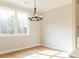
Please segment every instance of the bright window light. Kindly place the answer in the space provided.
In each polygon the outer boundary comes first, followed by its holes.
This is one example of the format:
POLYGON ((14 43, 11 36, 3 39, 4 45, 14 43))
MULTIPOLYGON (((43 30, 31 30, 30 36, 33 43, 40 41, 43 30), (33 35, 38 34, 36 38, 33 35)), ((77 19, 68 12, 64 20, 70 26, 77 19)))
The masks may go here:
POLYGON ((6 8, 0 8, 0 34, 3 35, 29 35, 29 25, 28 14, 26 13, 21 12, 23 11, 11 10, 10 10, 6 8))

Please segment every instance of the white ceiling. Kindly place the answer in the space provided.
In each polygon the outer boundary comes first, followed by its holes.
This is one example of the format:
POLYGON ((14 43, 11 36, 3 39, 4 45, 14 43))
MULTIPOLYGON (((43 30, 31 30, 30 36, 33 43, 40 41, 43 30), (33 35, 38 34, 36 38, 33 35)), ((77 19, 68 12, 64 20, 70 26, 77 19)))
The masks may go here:
MULTIPOLYGON (((65 5, 68 4, 72 2, 72 0, 37 0, 37 7, 41 12, 44 12, 52 9, 57 7, 59 7, 63 5, 65 5)), ((31 9, 31 11, 34 5, 34 0, 2 0, 2 1, 4 1, 4 2, 12 3, 12 4, 15 4, 19 6, 21 6, 28 9, 31 9), (25 1, 27 2, 27 4, 24 4, 25 1)), ((1 1, 1 0, 0 0, 1 1)))

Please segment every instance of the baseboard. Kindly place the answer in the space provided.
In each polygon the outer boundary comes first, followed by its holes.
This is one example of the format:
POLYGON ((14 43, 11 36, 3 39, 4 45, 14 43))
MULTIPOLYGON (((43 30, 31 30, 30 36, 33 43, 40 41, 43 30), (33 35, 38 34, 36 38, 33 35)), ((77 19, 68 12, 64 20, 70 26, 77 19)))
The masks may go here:
POLYGON ((6 51, 0 51, 0 54, 3 54, 13 52, 25 49, 30 48, 41 45, 39 44, 32 44, 34 45, 27 46, 20 48, 15 49, 6 51))
POLYGON ((63 52, 68 52, 70 51, 66 51, 58 49, 55 47, 49 46, 51 45, 42 44, 41 45, 46 47, 50 49, 57 50, 63 52))

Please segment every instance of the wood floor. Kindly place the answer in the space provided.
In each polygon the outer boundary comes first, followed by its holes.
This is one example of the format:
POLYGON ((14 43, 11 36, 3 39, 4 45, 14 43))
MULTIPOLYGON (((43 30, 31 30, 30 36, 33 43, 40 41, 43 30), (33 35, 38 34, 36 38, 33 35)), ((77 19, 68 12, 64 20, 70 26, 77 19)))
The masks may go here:
POLYGON ((34 53, 34 55, 39 54, 39 58, 38 56, 39 59, 40 55, 48 57, 55 57, 53 58, 58 57, 68 57, 68 55, 65 51, 63 54, 63 52, 51 49, 48 48, 43 46, 39 46, 31 48, 18 51, 4 54, 2 55, 0 55, 0 58, 24 58, 29 56, 33 56, 34 53), (57 55, 58 54, 60 55, 57 55))

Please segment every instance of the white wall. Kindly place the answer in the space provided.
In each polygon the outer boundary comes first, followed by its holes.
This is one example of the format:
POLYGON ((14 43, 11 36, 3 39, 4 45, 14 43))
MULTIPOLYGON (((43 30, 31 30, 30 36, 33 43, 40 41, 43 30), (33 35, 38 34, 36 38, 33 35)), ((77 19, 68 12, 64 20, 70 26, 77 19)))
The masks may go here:
MULTIPOLYGON (((22 49, 30 47, 34 47, 35 46, 40 45, 40 22, 30 22, 30 23, 29 27, 30 31, 29 35, 21 36, 0 36, 0 53, 4 53, 9 52, 15 50, 22 49)), ((31 12, 26 9, 19 6, 15 6, 14 4, 14 6, 12 5, 1 2, 0 1, 0 5, 5 6, 10 8, 17 9, 27 12, 28 12, 30 13, 31 12)))
POLYGON ((3 36, 1 37, 0 35, 0 54, 3 53, 10 52, 15 50, 28 48, 33 47, 39 45, 40 45, 40 22, 32 22, 30 25, 30 34, 27 36, 28 35, 24 36, 3 36))
POLYGON ((24 36, 4 36, 0 37, 0 54, 13 51, 16 50, 28 48, 33 47, 39 45, 40 45, 40 23, 38 22, 32 22, 30 26, 30 34, 27 36, 28 35, 24 36))
MULTIPOLYGON (((40 26, 40 22, 30 22, 30 35, 28 36, 12 36, 4 37, 0 37, 0 51, 1 53, 5 52, 3 53, 10 51, 19 49, 24 48, 30 47, 36 45, 40 44, 40 38, 41 40, 41 42, 42 44, 51 48, 53 48, 66 51, 72 51, 72 33, 73 35, 72 31, 73 33, 72 27, 73 29, 72 24, 72 4, 67 4, 69 5, 64 5, 60 7, 53 9, 44 13, 43 16, 44 14, 44 19, 41 23, 41 29, 40 26), (40 36, 40 28, 41 30, 41 38, 40 36)), ((7 6, 11 8, 20 9, 18 10, 28 11, 28 12, 30 11, 24 8, 21 8, 17 6, 13 6, 12 4, 12 8, 10 4, 8 5, 4 3, 0 2, 1 5, 7 6)))
POLYGON ((41 29, 42 33, 41 31, 41 37, 42 37, 41 41, 43 41, 42 44, 48 47, 61 50, 66 51, 72 51, 73 46, 72 41, 73 41, 72 36, 73 38, 73 32, 72 27, 73 29, 72 24, 72 20, 73 22, 72 17, 72 3, 69 4, 65 5, 64 5, 60 7, 56 8, 46 12, 43 14, 44 18, 45 19, 41 22, 42 26, 41 24, 42 31, 41 29))

